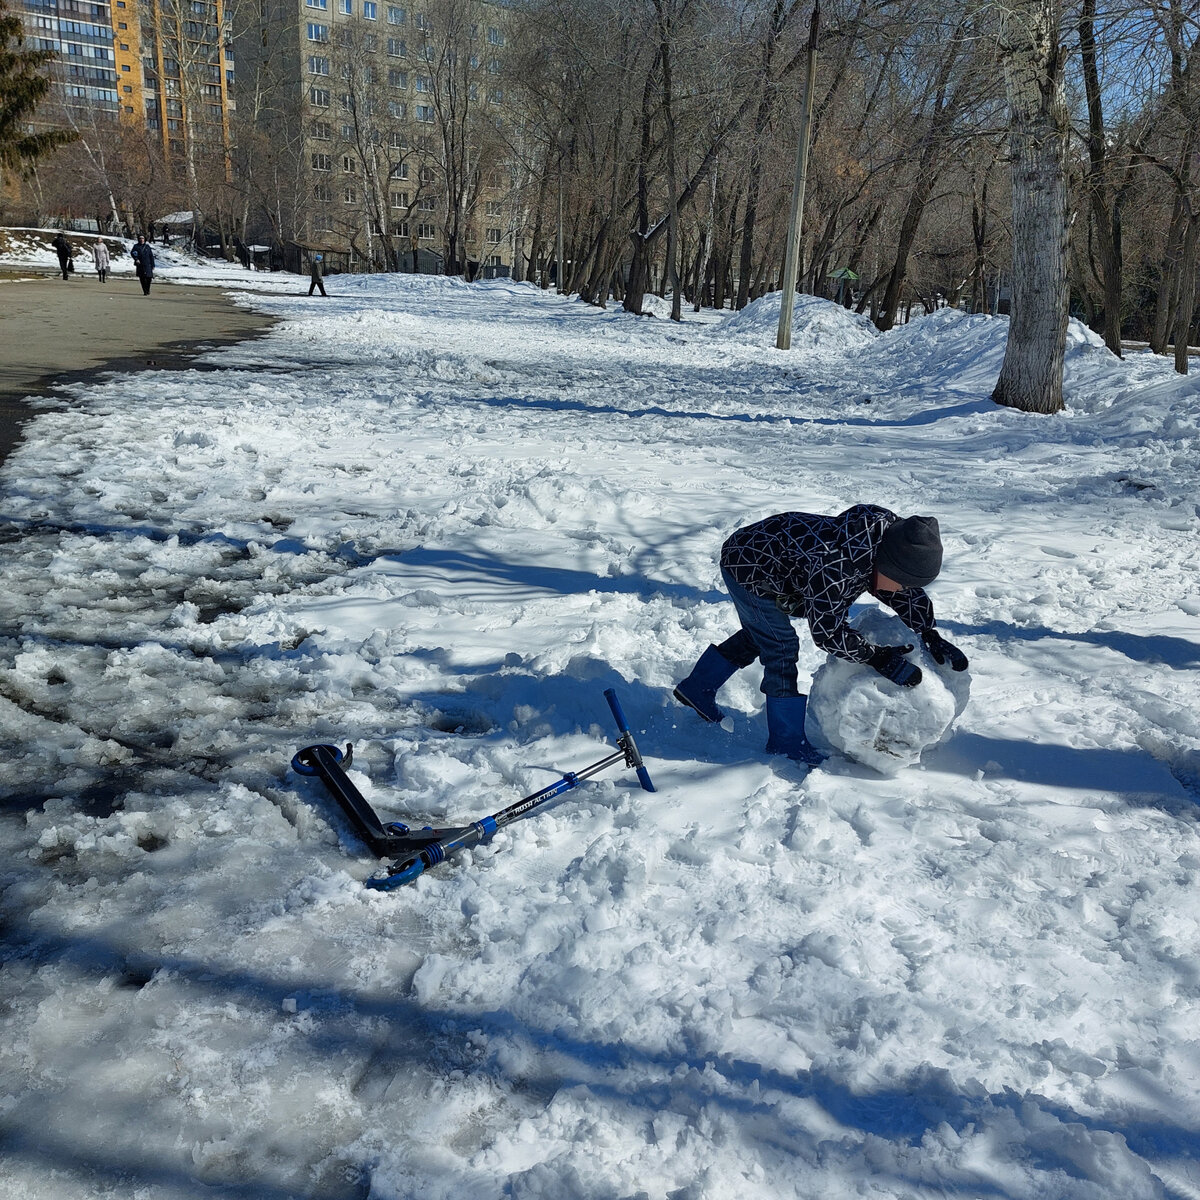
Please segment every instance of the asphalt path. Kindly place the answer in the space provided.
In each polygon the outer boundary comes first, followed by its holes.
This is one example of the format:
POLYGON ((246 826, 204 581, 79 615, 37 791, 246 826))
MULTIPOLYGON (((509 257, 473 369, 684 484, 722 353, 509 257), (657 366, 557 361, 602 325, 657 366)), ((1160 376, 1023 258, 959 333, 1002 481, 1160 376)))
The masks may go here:
POLYGON ((271 318, 235 306, 219 287, 164 284, 156 280, 149 296, 143 296, 137 279, 120 277, 102 285, 91 274, 68 281, 15 275, 0 276, 0 465, 20 442, 23 426, 31 414, 30 400, 59 385, 111 372, 186 367, 196 354, 220 345, 252 339, 270 328, 271 318))

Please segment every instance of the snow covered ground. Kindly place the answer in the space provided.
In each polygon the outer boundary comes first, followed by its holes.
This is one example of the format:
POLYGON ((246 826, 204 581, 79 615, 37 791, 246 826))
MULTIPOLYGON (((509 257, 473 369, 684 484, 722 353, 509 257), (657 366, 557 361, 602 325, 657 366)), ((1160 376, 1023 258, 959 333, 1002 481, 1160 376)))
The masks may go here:
MULTIPOLYGON (((1074 326, 1064 415, 1031 417, 989 403, 1006 323, 946 312, 878 337, 833 305, 801 303, 794 352, 773 350, 776 298, 735 317, 688 314, 684 324, 593 309, 519 284, 343 276, 327 301, 245 292, 243 301, 283 318, 267 337, 212 357, 216 370, 124 375, 48 400, 0 477, 5 586, 0 601, 4 967, 0 1011, 0 1195, 40 1200, 251 1198, 726 1200, 733 1197, 1185 1198, 1200 1196, 1200 829, 1199 385, 1148 354, 1120 363, 1074 326), (971 656, 970 702, 945 742, 890 779, 836 756, 815 772, 762 755, 765 727, 754 670, 727 686, 728 729, 705 726, 669 694, 704 646, 734 629, 715 566, 720 541, 738 524, 788 507, 834 513, 859 500, 940 518, 948 561, 931 592, 943 630, 971 656), (616 768, 392 894, 361 886, 376 868, 327 794, 288 765, 303 744, 353 741, 356 782, 388 820, 474 819, 603 756, 614 734, 602 690, 617 687, 659 790, 651 795, 616 768)), ((804 636, 803 673, 823 661, 804 636)))

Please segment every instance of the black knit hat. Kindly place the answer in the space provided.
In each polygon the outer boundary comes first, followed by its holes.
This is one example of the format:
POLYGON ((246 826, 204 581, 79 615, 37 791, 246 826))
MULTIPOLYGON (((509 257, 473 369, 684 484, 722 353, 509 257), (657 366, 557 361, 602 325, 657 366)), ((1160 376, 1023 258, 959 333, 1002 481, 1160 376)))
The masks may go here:
POLYGON ((896 521, 885 531, 873 566, 884 576, 906 587, 923 587, 936 578, 941 569, 943 552, 937 518, 913 516, 896 521))

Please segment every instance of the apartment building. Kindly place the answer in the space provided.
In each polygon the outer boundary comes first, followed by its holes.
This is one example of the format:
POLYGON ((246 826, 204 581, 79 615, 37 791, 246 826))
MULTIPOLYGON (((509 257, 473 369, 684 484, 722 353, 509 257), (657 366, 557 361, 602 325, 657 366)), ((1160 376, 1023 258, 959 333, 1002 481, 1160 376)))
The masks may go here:
POLYGON ((29 45, 53 53, 51 72, 57 98, 65 107, 67 121, 85 130, 112 120, 147 129, 161 140, 164 155, 174 159, 203 160, 205 171, 229 169, 234 70, 225 0, 14 0, 14 7, 22 16, 29 45))
POLYGON ((240 34, 235 46, 242 72, 243 117, 251 90, 263 115, 259 125, 278 148, 293 148, 297 185, 291 206, 293 242, 315 253, 319 249, 351 269, 436 269, 446 255, 501 273, 511 267, 511 242, 503 215, 508 180, 504 169, 502 59, 507 43, 505 8, 482 0, 426 0, 417 4, 379 0, 262 0, 258 22, 237 22, 240 34))

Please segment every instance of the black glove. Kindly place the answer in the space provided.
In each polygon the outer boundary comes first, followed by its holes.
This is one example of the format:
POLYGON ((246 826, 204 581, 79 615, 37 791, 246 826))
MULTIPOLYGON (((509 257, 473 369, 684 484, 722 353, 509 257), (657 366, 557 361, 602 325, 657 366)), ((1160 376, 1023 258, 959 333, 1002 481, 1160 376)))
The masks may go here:
POLYGON ((968 659, 962 651, 945 639, 935 629, 928 629, 921 634, 921 638, 932 657, 940 665, 944 665, 948 662, 952 669, 957 672, 965 671, 968 666, 968 659))
POLYGON ((903 656, 914 648, 912 644, 899 647, 877 647, 867 661, 871 667, 886 678, 901 686, 910 687, 918 685, 922 679, 922 671, 903 656))
POLYGON ((798 615, 801 609, 802 602, 800 597, 780 594, 773 597, 776 605, 782 612, 790 617, 798 615))

